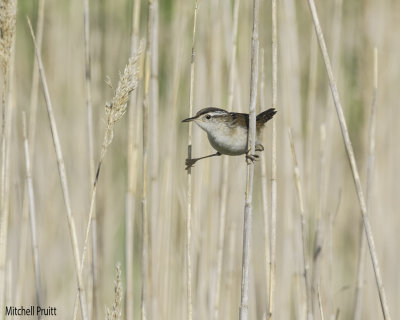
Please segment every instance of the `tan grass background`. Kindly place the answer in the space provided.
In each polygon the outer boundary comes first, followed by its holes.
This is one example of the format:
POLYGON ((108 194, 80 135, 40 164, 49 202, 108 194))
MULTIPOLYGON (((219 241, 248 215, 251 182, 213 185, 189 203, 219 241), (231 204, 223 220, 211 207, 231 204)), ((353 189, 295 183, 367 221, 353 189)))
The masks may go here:
MULTIPOLYGON (((353 319, 361 222, 360 209, 319 50, 314 60, 312 52, 316 42, 307 1, 278 0, 278 81, 277 146, 278 156, 277 266, 275 319, 305 319, 305 300, 300 221, 287 128, 292 128, 303 188, 312 272, 319 286, 324 319, 353 319), (313 257, 318 216, 322 242, 316 271, 313 257), (314 90, 312 84, 312 66, 316 68, 314 90), (321 143, 321 125, 326 133, 321 143)), ((400 318, 399 234, 400 218, 400 161, 399 56, 400 2, 386 0, 337 1, 317 1, 317 7, 334 69, 363 184, 365 189, 368 145, 368 127, 373 95, 373 50, 378 49, 378 76, 375 166, 371 196, 370 218, 392 319, 400 318)), ((186 314, 185 263, 185 221, 187 181, 184 166, 187 150, 187 126, 179 121, 188 117, 191 47, 194 1, 159 1, 158 8, 158 107, 156 119, 150 111, 150 137, 148 191, 150 250, 148 319, 184 319, 186 314), (158 147, 153 144, 154 127, 158 128, 158 147)), ((10 199, 7 249, 6 290, 6 305, 35 305, 35 289, 28 215, 23 210, 25 175, 22 130, 22 111, 37 119, 37 130, 33 141, 32 172, 37 218, 37 230, 44 305, 57 307, 57 319, 70 319, 73 313, 77 289, 70 239, 48 118, 40 85, 37 115, 29 110, 34 51, 25 16, 29 17, 36 26, 38 1, 18 1, 12 109, 10 163, 10 199)), ((83 4, 79 1, 47 1, 45 7, 42 55, 64 155, 80 249, 82 250, 89 209, 91 185, 89 170, 83 30, 83 4)), ((125 202, 128 180, 128 116, 115 127, 113 141, 104 160, 99 180, 96 204, 98 240, 98 319, 105 318, 105 306, 111 306, 114 300, 115 265, 122 262, 122 278, 125 278, 125 202)), ((192 219, 193 319, 211 319, 214 307, 223 158, 211 158, 198 163, 192 171, 193 192, 192 219)), ((90 33, 95 163, 99 157, 105 127, 104 104, 112 99, 113 91, 103 82, 108 74, 115 85, 129 57, 133 1, 90 1, 90 33)), ((194 97, 194 111, 206 106, 225 107, 228 100, 228 82, 231 53, 233 1, 201 0, 198 13, 194 97)), ((246 168, 244 157, 232 157, 229 163, 228 196, 221 284, 220 319, 237 318, 240 298, 242 231, 246 168)), ((260 162, 255 169, 252 251, 250 274, 250 319, 262 319, 267 309, 267 292, 264 222, 261 197, 260 162)), ((134 136, 139 140, 136 202, 134 207, 133 244, 133 299, 123 299, 123 304, 133 303, 134 320, 140 317, 142 223, 140 198, 141 194, 142 118, 143 80, 137 90, 134 136)), ((240 1, 233 111, 248 112, 249 99, 252 2, 240 1)), ((271 102, 271 6, 269 1, 261 1, 260 22, 260 48, 264 49, 266 105, 256 107, 267 110, 271 102)), ((363 293, 363 319, 381 319, 382 315, 370 258, 367 252, 363 293)), ((213 153, 203 131, 195 126, 193 130, 193 157, 213 153)), ((264 137, 265 157, 269 190, 271 171, 271 126, 267 125, 264 137)), ((140 16, 140 38, 146 38, 148 3, 142 0, 140 16)), ((87 263, 84 270, 85 287, 91 309, 91 270, 87 263)), ((321 319, 317 304, 314 319, 321 319)))

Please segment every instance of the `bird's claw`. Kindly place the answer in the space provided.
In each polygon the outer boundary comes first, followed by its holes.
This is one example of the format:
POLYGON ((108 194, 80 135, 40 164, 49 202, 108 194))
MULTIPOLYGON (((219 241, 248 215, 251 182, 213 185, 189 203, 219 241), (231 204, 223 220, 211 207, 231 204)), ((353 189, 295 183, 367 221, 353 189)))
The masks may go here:
POLYGON ((188 170, 196 163, 197 159, 195 159, 187 158, 185 161, 186 168, 184 169, 187 170, 188 170))
POLYGON ((264 151, 264 146, 261 144, 259 144, 255 146, 255 151, 259 152, 264 151))
POLYGON ((259 160, 259 155, 255 154, 251 155, 252 154, 246 154, 246 160, 249 165, 252 162, 259 160))

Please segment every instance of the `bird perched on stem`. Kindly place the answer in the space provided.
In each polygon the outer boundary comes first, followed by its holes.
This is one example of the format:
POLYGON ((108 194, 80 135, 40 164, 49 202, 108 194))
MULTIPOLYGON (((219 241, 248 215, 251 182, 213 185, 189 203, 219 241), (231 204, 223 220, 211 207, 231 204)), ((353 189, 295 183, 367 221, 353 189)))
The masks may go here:
MULTIPOLYGON (((246 160, 254 161, 260 157, 256 154, 249 154, 250 150, 248 144, 249 114, 243 113, 229 112, 219 108, 210 107, 199 110, 194 117, 185 119, 181 122, 189 122, 193 121, 205 131, 207 132, 208 138, 211 145, 217 152, 213 154, 197 158, 188 158, 185 162, 187 170, 193 166, 199 160, 224 154, 233 156, 246 154, 246 160)), ((255 151, 263 151, 264 148, 260 141, 262 129, 267 121, 273 118, 276 112, 274 107, 260 113, 256 118, 256 136, 255 151)))

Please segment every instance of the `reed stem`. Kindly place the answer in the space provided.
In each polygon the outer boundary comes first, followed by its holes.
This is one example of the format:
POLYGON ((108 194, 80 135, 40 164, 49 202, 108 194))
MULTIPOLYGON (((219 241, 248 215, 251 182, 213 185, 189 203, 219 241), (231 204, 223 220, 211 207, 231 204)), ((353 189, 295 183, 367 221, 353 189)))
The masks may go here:
MULTIPOLYGON (((186 224, 186 283, 187 305, 187 319, 191 320, 193 316, 192 298, 192 272, 191 249, 192 243, 191 236, 192 228, 191 224, 192 212, 192 178, 191 167, 187 171, 187 183, 188 187, 187 192, 187 201, 186 224)), ((195 67, 195 54, 196 56, 195 46, 197 22, 198 4, 198 0, 195 0, 194 17, 193 25, 192 42, 191 54, 190 77, 189 109, 190 118, 193 114, 194 87, 195 67)), ((191 159, 192 155, 192 122, 189 122, 188 131, 188 159, 191 159)))
MULTIPOLYGON (((242 272, 241 293, 241 298, 239 312, 239 320, 248 320, 249 298, 249 272, 251 249, 252 223, 252 205, 253 191, 254 169, 254 162, 249 160, 247 167, 246 192, 245 197, 243 235, 242 272)), ((250 146, 250 153, 254 154, 255 150, 256 128, 256 107, 258 83, 258 66, 259 44, 258 32, 259 24, 259 8, 260 4, 259 0, 253 0, 253 26, 251 42, 251 68, 250 91, 249 116, 248 146, 250 146)))
MULTIPOLYGON (((372 192, 373 184, 373 180, 375 161, 375 139, 376 117, 377 102, 378 82, 378 53, 377 48, 374 48, 373 79, 374 86, 373 87, 373 91, 372 104, 370 112, 370 118, 368 134, 369 136, 369 142, 367 166, 367 183, 366 190, 367 214, 371 209, 372 192)), ((362 307, 363 285, 364 281, 366 244, 364 233, 361 227, 360 238, 360 242, 358 266, 357 279, 357 284, 355 294, 355 302, 353 320, 360 320, 362 316, 362 307)))
MULTIPOLYGON (((23 133, 24 145, 25 159, 26 179, 26 183, 28 191, 29 205, 30 226, 31 232, 31 236, 32 252, 34 268, 36 285, 36 300, 37 306, 41 306, 42 301, 42 293, 40 275, 40 270, 39 257, 37 236, 36 227, 36 214, 34 193, 33 186, 30 160, 28 139, 27 135, 26 120, 26 116, 23 111, 22 123, 23 121, 23 133)), ((40 320, 40 313, 38 317, 40 320)))
POLYGON ((391 319, 385 291, 383 286, 383 282, 379 266, 378 257, 376 251, 371 225, 367 213, 367 207, 363 192, 357 165, 354 154, 354 152, 348 131, 338 91, 326 45, 315 5, 314 0, 308 0, 308 2, 319 44, 325 65, 334 102, 343 138, 351 168, 356 190, 360 205, 364 228, 366 235, 371 258, 372 262, 383 315, 385 320, 391 319))
POLYGON ((72 212, 68 185, 64 161, 56 124, 50 95, 48 89, 46 77, 40 53, 29 18, 28 17, 28 22, 34 46, 40 74, 46 104, 52 135, 55 150, 56 154, 59 173, 66 211, 71 240, 73 251, 75 270, 77 278, 77 282, 82 318, 83 320, 87 320, 87 310, 86 299, 82 276, 80 270, 81 263, 79 253, 78 242, 76 232, 75 221, 72 212))
MULTIPOLYGON (((276 226, 277 204, 277 162, 276 141, 277 137, 276 120, 274 117, 272 120, 272 160, 271 183, 271 220, 270 227, 271 225, 270 236, 270 268, 269 291, 269 310, 267 319, 272 319, 274 308, 275 273, 276 267, 276 226)), ((277 105, 278 89, 277 85, 278 67, 278 55, 277 32, 277 0, 272 0, 272 107, 276 109, 277 105)))

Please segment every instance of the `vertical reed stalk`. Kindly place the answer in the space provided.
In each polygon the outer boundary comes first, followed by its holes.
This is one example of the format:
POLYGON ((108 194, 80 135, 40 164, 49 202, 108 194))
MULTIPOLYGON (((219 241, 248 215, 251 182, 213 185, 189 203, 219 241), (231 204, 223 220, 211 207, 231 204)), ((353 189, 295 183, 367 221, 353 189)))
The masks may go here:
MULTIPOLYGON (((137 192, 137 185, 136 180, 138 176, 138 157, 139 135, 139 105, 137 102, 137 91, 135 90, 132 94, 129 102, 128 119, 128 144, 127 157, 128 161, 127 165, 128 169, 128 189, 126 195, 126 202, 125 219, 126 223, 125 230, 126 234, 125 243, 126 279, 126 297, 125 302, 126 320, 133 320, 134 313, 133 294, 133 262, 134 220, 133 213, 136 206, 137 192), (133 134, 136 128, 136 136, 133 134)), ((141 0, 135 0, 133 4, 131 38, 131 55, 133 55, 138 45, 139 33, 140 8, 141 0)))
POLYGON ((319 158, 318 191, 318 198, 317 203, 318 203, 316 220, 315 223, 316 224, 315 231, 313 251, 313 270, 311 283, 312 295, 313 313, 317 315, 318 300, 317 291, 317 287, 319 283, 322 266, 322 255, 321 253, 324 241, 323 237, 322 222, 322 218, 321 218, 324 206, 324 201, 323 201, 325 181, 326 178, 325 173, 326 163, 325 159, 326 140, 326 136, 325 125, 321 123, 320 128, 319 158))
MULTIPOLYGON (((35 148, 36 119, 38 100, 39 76, 38 64, 36 59, 34 59, 32 75, 32 81, 30 99, 29 127, 28 128, 28 137, 30 148, 30 155, 33 161, 33 156, 35 148)), ((41 51, 43 35, 44 17, 45 0, 39 0, 38 5, 38 13, 36 31, 36 37, 37 45, 40 51, 41 51)))
POLYGON ((324 320, 324 316, 322 303, 321 298, 320 291, 320 287, 318 283, 317 288, 317 290, 318 302, 320 314, 321 320, 324 320))
MULTIPOLYGON (((274 308, 274 291, 275 287, 276 253, 276 221, 277 199, 277 183, 276 150, 276 121, 274 117, 272 120, 272 160, 271 183, 271 224, 270 239, 270 268, 269 291, 269 310, 268 319, 272 319, 274 308)), ((277 0, 272 0, 272 107, 276 109, 277 107, 277 93, 278 95, 277 86, 278 60, 277 33, 277 0)))
POLYGON ((152 4, 152 8, 151 21, 149 21, 150 50, 150 65, 149 112, 151 121, 149 121, 150 155, 149 163, 150 167, 150 197, 151 202, 150 209, 150 225, 149 229, 150 235, 150 243, 149 269, 150 287, 149 285, 150 295, 151 309, 153 313, 151 318, 156 317, 156 309, 158 297, 157 283, 154 276, 160 273, 158 268, 161 264, 157 263, 153 263, 160 257, 156 256, 157 237, 154 236, 160 233, 158 227, 163 227, 160 217, 159 210, 159 122, 159 94, 158 71, 158 51, 159 17, 159 0, 151 0, 152 4))
POLYGON ((295 184, 299 202, 299 209, 302 239, 303 259, 304 275, 306 295, 307 306, 306 310, 307 318, 309 320, 313 320, 312 300, 311 289, 310 272, 307 234, 308 234, 306 222, 303 197, 302 186, 300 179, 300 171, 297 160, 295 148, 292 135, 290 127, 288 132, 292 155, 293 160, 294 176, 295 184))
MULTIPOLYGON (((251 250, 252 220, 252 204, 253 190, 254 168, 254 162, 249 160, 247 167, 246 191, 244 213, 243 238, 242 271, 241 293, 241 297, 239 315, 240 320, 248 320, 248 307, 249 299, 248 295, 249 287, 249 270, 251 250)), ((253 0, 253 24, 251 44, 251 68, 250 91, 249 116, 248 146, 250 146, 250 153, 254 154, 255 150, 256 128, 256 107, 258 83, 258 66, 259 44, 258 32, 259 22, 259 0, 253 0)))
MULTIPOLYGON (((225 236, 226 214, 227 204, 228 186, 229 176, 228 172, 229 166, 229 157, 224 157, 222 168, 222 184, 221 188, 220 211, 218 238, 217 265, 217 277, 215 287, 214 318, 215 320, 219 319, 220 300, 221 292, 222 273, 223 251, 223 247, 225 236)), ((234 4, 232 33, 231 46, 231 59, 229 73, 228 102, 228 110, 232 110, 234 90, 235 69, 236 57, 237 35, 238 26, 239 8, 240 0, 235 0, 234 4)))
MULTIPOLYGON (((369 134, 369 142, 367 166, 367 176, 366 197, 367 213, 370 212, 371 207, 371 203, 373 183, 373 179, 375 160, 375 138, 376 116, 377 101, 378 81, 378 52, 376 47, 374 48, 373 77, 373 85, 374 83, 373 91, 372 104, 370 112, 370 118, 368 136, 369 134)), ((359 255, 357 278, 357 284, 355 294, 355 302, 353 320, 360 320, 362 315, 362 293, 364 280, 365 260, 366 244, 363 230, 361 227, 359 255)))
POLYGON ((149 104, 151 104, 150 95, 149 97, 151 70, 152 37, 153 15, 153 0, 148 0, 148 17, 146 46, 145 63, 144 89, 143 110, 143 132, 142 136, 143 140, 142 167, 142 238, 142 281, 141 304, 141 320, 147 320, 147 306, 149 295, 148 291, 150 287, 149 274, 149 269, 150 265, 149 260, 149 245, 148 206, 147 202, 148 190, 147 183, 148 185, 148 169, 149 161, 148 157, 149 149, 149 104))
MULTIPOLYGON (((269 235, 268 198, 268 190, 267 175, 266 164, 265 153, 261 153, 260 161, 261 165, 261 183, 262 203, 264 222, 264 230, 265 252, 265 276, 266 284, 265 282, 266 294, 266 301, 265 305, 267 311, 268 309, 268 293, 269 287, 268 283, 269 267, 270 252, 268 235, 269 235)), ((266 110, 265 95, 265 79, 264 56, 264 49, 261 49, 261 73, 260 96, 260 106, 261 111, 266 110)))
MULTIPOLYGON (((16 289, 16 296, 15 301, 16 305, 21 305, 21 295, 24 289, 25 276, 26 260, 26 239, 28 234, 27 229, 27 224, 25 223, 28 219, 29 208, 28 207, 28 199, 27 188, 24 189, 21 229, 20 236, 19 259, 18 274, 16 289)), ((39 74, 37 61, 34 56, 33 63, 33 68, 31 82, 31 88, 29 114, 28 140, 30 149, 29 151, 31 166, 33 166, 35 147, 36 119, 38 99, 39 74)), ((37 44, 40 52, 42 46, 44 13, 45 0, 39 0, 38 5, 38 13, 36 29, 37 40, 37 44)))
MULTIPOLYGON (((31 169, 28 140, 27 136, 26 119, 25 113, 23 113, 23 133, 24 145, 25 159, 26 179, 26 183, 28 191, 29 205, 30 224, 31 232, 31 236, 32 252, 36 285, 36 300, 37 306, 41 306, 42 298, 41 294, 42 290, 41 291, 40 269, 39 260, 38 245, 36 233, 36 215, 34 194, 33 187, 31 169)), ((41 315, 38 315, 39 320, 41 315)))
POLYGON ((62 188, 68 223, 73 251, 75 270, 77 278, 77 283, 80 301, 82 319, 87 320, 87 308, 82 276, 80 272, 80 262, 79 251, 74 218, 73 218, 69 192, 66 173, 64 161, 56 124, 49 92, 48 90, 46 77, 41 57, 29 18, 28 19, 28 23, 33 41, 43 88, 43 93, 45 98, 48 115, 56 154, 60 179, 62 188))
MULTIPOLYGON (((141 51, 139 47, 136 54, 129 59, 128 63, 125 67, 124 72, 120 75, 120 79, 112 100, 110 103, 106 103, 105 109, 106 123, 106 127, 100 154, 100 158, 98 164, 91 194, 90 205, 88 217, 88 221, 85 234, 82 256, 79 274, 82 276, 90 231, 96 197, 98 181, 102 164, 107 150, 113 139, 113 132, 115 123, 119 121, 123 117, 126 112, 127 104, 130 94, 136 89, 138 81, 137 76, 138 71, 137 64, 141 51)), ((113 88, 111 83, 108 78, 107 84, 112 88, 113 88)), ((76 315, 74 312, 74 319, 76 315)))
MULTIPOLYGON (((191 250, 192 243, 191 242, 191 229, 192 207, 192 180, 191 167, 187 171, 187 201, 186 224, 186 280, 187 302, 187 320, 192 320, 192 273, 191 250)), ((198 5, 198 0, 195 0, 194 17, 193 26, 191 55, 190 78, 189 108, 189 116, 192 117, 193 111, 194 87, 195 65, 195 45, 197 21, 198 5)), ((189 122, 188 131, 188 159, 191 159, 192 155, 192 122, 189 122)))
MULTIPOLYGON (((84 43, 85 65, 86 98, 87 118, 87 133, 89 157, 89 180, 91 184, 95 177, 94 159, 93 124, 93 114, 91 88, 91 65, 90 42, 90 28, 89 5, 89 0, 83 0, 83 7, 84 29, 84 43)), ((92 262, 91 260, 92 292, 92 310, 90 318, 92 319, 96 319, 98 314, 97 295, 97 272, 98 268, 97 247, 97 226, 96 211, 94 207, 91 225, 92 223, 92 262)))
MULTIPOLYGON (((329 93, 329 87, 327 87, 326 100, 324 104, 325 108, 323 112, 324 116, 323 123, 320 128, 320 157, 318 182, 319 186, 318 208, 317 212, 315 236, 314 241, 314 260, 312 286, 314 310, 314 313, 317 314, 318 301, 317 290, 322 272, 323 268, 323 261, 321 251, 324 241, 324 231, 322 226, 323 222, 322 215, 326 215, 326 199, 327 193, 326 186, 326 182, 330 180, 330 171, 325 168, 332 168, 331 164, 334 159, 332 152, 332 148, 325 147, 332 144, 334 135, 333 132, 335 119, 332 100, 329 93)), ((332 65, 336 70, 340 70, 340 64, 338 64, 342 24, 342 0, 334 0, 333 16, 330 33, 330 49, 332 65)), ((328 314, 332 314, 332 297, 333 293, 331 268, 328 268, 328 284, 326 288, 329 303, 328 314)), ((331 252, 327 252, 330 258, 332 256, 331 252)), ((328 267, 332 265, 328 263, 328 267)))
POLYGON ((317 85, 318 57, 318 45, 314 33, 312 33, 310 39, 310 58, 308 75, 309 75, 308 85, 307 100, 306 106, 307 110, 307 115, 305 140, 305 180, 304 180, 308 187, 311 183, 312 172, 313 168, 313 162, 312 158, 314 141, 315 117, 315 112, 317 85))
POLYGON ((353 149, 349 135, 336 83, 333 73, 322 30, 320 24, 314 1, 312 0, 308 0, 309 6, 313 21, 319 44, 324 61, 335 106, 344 142, 351 168, 356 190, 358 197, 365 231, 374 271, 384 319, 388 320, 391 319, 385 291, 383 285, 382 277, 380 271, 378 259, 376 252, 374 240, 370 223, 367 213, 367 208, 362 188, 356 161, 354 155, 353 149))
MULTIPOLYGON (((163 223, 161 237, 163 241, 159 249, 165 256, 165 261, 163 265, 167 266, 167 272, 160 272, 159 277, 159 283, 163 283, 163 289, 161 303, 161 310, 162 318, 170 318, 177 315, 173 310, 173 304, 174 294, 170 294, 175 288, 175 282, 173 277, 175 270, 172 266, 173 262, 177 260, 175 256, 181 254, 174 248, 174 219, 178 213, 176 209, 176 202, 170 200, 174 193, 174 187, 179 178, 174 169, 176 164, 180 167, 181 163, 176 159, 180 157, 177 153, 178 146, 173 142, 177 141, 177 126, 173 125, 170 131, 167 140, 173 144, 166 150, 164 171, 166 176, 164 180, 163 189, 169 192, 164 191, 161 200, 161 208, 165 208, 164 225, 163 223)), ((168 100, 168 115, 165 120, 169 123, 178 123, 178 100, 180 89, 180 82, 182 79, 182 72, 183 66, 181 62, 183 54, 183 38, 177 38, 172 45, 174 49, 173 57, 172 78, 170 96, 168 100)), ((183 34, 187 24, 188 16, 183 14, 182 8, 175 14, 176 22, 172 31, 175 34, 183 34)), ((182 313, 182 319, 184 316, 182 311, 186 306, 182 302, 179 306, 182 313)))
MULTIPOLYGON (((151 133, 150 135, 151 139, 150 143, 151 147, 151 171, 150 175, 151 183, 151 229, 155 228, 158 221, 159 203, 158 199, 159 195, 158 185, 159 167, 159 94, 158 71, 158 54, 159 14, 158 16, 159 5, 158 0, 153 0, 153 11, 151 25, 151 55, 150 98, 150 110, 151 118, 150 127, 151 133)), ((156 232, 157 228, 153 230, 156 232)))

